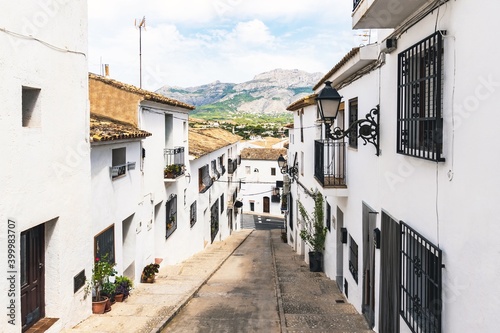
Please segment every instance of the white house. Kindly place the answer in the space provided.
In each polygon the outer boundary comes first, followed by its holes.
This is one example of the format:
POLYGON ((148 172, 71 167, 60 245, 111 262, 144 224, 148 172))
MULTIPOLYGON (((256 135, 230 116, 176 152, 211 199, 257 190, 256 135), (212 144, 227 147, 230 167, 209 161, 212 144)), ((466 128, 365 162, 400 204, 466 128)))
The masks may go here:
MULTIPOLYGON (((415 1, 404 6, 390 0, 354 1, 353 24, 355 28, 378 29, 378 43, 353 49, 313 88, 316 93, 288 107, 295 113, 295 126, 291 134, 290 152, 305 156, 298 163, 306 172, 299 181, 320 191, 326 199, 326 223, 329 227, 324 258, 325 274, 336 281, 350 302, 362 313, 376 332, 496 332, 495 311, 499 304, 498 296, 500 289, 496 282, 500 245, 495 238, 500 229, 495 213, 491 209, 499 199, 500 180, 494 176, 500 157, 489 147, 494 139, 495 113, 491 112, 499 102, 500 74, 494 68, 497 52, 484 33, 499 25, 492 14, 500 9, 500 3, 490 2, 481 5, 481 10, 471 2, 435 1, 415 1), (314 100, 323 90, 329 80, 343 98, 333 127, 339 126, 338 135, 355 122, 346 138, 335 140, 328 138, 314 100), (308 128, 314 133, 299 140, 299 132, 308 128)), ((291 196, 310 202, 303 188, 292 185, 291 196)), ((296 215, 291 223, 298 228, 296 215)))
POLYGON ((89 122, 87 80, 87 1, 55 2, 43 5, 37 2, 22 0, 2 3, 2 28, 0 32, 0 66, 2 74, 0 85, 0 101, 2 105, 0 120, 1 161, 0 184, 2 199, 0 205, 0 237, 2 246, 1 267, 4 275, 0 280, 0 301, 4 310, 1 332, 20 332, 41 323, 51 326, 46 332, 55 332, 79 322, 91 313, 90 299, 83 300, 85 277, 91 275, 92 257, 90 199, 90 167, 89 122))
POLYGON ((278 159, 281 155, 285 157, 287 153, 286 148, 244 148, 241 152, 241 177, 243 181, 242 187, 243 205, 243 211, 247 212, 264 213, 279 216, 283 215, 283 210, 281 196, 283 184, 283 175, 278 165, 278 159))
POLYGON ((189 215, 189 223, 185 223, 182 227, 189 230, 189 242, 184 242, 185 252, 193 254, 200 251, 208 244, 227 238, 239 225, 241 210, 236 203, 240 195, 239 169, 240 159, 238 155, 238 144, 241 137, 219 128, 189 128, 189 185, 184 197, 184 206, 189 215))
MULTIPOLYGON (((114 229, 115 245, 119 242, 135 244, 134 254, 123 254, 123 270, 138 280, 144 266, 153 262, 175 263, 186 257, 181 245, 185 243, 182 237, 172 237, 178 226, 177 221, 187 221, 189 217, 186 213, 181 199, 184 195, 189 181, 184 174, 186 164, 185 153, 188 146, 188 113, 195 107, 158 94, 102 76, 89 73, 89 91, 92 114, 111 118, 152 134, 148 139, 140 142, 139 146, 135 143, 129 147, 130 156, 127 151, 126 162, 136 162, 135 169, 129 176, 140 173, 141 177, 131 181, 125 186, 132 186, 134 195, 126 199, 131 206, 121 210, 128 211, 132 206, 135 211, 134 215, 125 216, 125 220, 107 221, 108 225, 118 223, 123 225, 114 229), (163 172, 167 165, 176 165, 178 170, 174 178, 167 178, 163 172), (130 230, 132 235, 128 241, 124 229, 130 230)), ((114 186, 125 181, 118 179, 113 182, 114 186)), ((99 233, 104 230, 97 228, 99 233)), ((123 192, 122 197, 127 195, 123 192)))
POLYGON ((143 234, 151 229, 153 225, 147 225, 142 233, 142 221, 150 222, 150 219, 144 219, 141 202, 143 202, 144 162, 142 151, 143 140, 152 134, 125 123, 121 123, 112 119, 91 115, 90 130, 91 147, 92 233, 94 237, 94 257, 101 259, 106 255, 109 260, 116 263, 115 268, 120 275, 125 275, 137 281, 136 266, 143 267, 135 263, 142 263, 143 234))

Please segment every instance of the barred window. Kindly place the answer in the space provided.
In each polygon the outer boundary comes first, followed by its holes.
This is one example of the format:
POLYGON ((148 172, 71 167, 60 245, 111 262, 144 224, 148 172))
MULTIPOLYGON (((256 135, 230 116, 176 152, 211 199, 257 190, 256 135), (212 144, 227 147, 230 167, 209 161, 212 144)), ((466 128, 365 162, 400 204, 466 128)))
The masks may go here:
POLYGON ((349 265, 349 269, 356 283, 358 283, 358 246, 357 244, 352 237, 351 235, 350 237, 350 248, 349 265))
POLYGON ((211 242, 213 243, 214 240, 219 230, 219 199, 217 199, 211 208, 211 242))
POLYGON ((190 209, 190 226, 193 227, 197 220, 197 202, 196 200, 191 204, 190 209))
POLYGON ((435 161, 444 161, 442 154, 443 123, 442 114, 442 77, 443 41, 442 32, 438 31, 430 36, 400 53, 398 59, 398 115, 397 121, 398 131, 397 153, 435 161))
POLYGON ((166 204, 166 238, 168 238, 177 228, 177 195, 171 195, 169 199, 166 204))
POLYGON ((400 312, 402 317, 413 333, 441 333, 441 316, 442 300, 441 296, 442 288, 442 277, 441 273, 442 265, 442 251, 402 221, 401 224, 401 249, 400 253, 401 267, 401 307, 400 312))
MULTIPOLYGON (((358 99, 356 98, 349 101, 349 126, 358 120, 358 99)), ((351 130, 348 137, 349 141, 349 147, 356 148, 358 148, 358 126, 354 126, 351 130)))
POLYGON ((104 230, 94 237, 94 257, 101 259, 105 256, 110 263, 115 263, 115 247, 114 243, 115 239, 114 234, 114 225, 111 226, 104 230))

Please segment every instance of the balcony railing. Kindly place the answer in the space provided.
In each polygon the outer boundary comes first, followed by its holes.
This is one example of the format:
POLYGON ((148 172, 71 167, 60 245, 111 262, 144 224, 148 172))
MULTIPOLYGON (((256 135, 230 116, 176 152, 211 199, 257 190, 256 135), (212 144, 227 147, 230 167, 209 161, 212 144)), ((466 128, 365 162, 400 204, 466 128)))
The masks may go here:
POLYGON ((110 167, 110 174, 112 179, 113 179, 126 174, 127 170, 134 170, 136 165, 136 162, 127 162, 126 164, 118 165, 110 167))
POLYGON ((173 148, 165 148, 164 150, 165 164, 166 166, 175 164, 178 165, 185 165, 185 160, 184 147, 177 147, 173 148))
POLYGON ((315 140, 315 154, 314 175, 323 187, 331 187, 346 188, 346 142, 341 142, 330 140, 315 140))
POLYGON ((233 174, 236 170, 238 166, 238 160, 236 159, 228 159, 228 172, 229 174, 233 174))

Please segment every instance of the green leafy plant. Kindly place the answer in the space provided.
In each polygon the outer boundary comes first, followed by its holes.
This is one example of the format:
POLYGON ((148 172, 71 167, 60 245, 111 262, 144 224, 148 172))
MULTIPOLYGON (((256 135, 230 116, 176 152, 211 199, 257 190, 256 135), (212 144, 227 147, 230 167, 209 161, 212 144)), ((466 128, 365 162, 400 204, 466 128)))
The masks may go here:
POLYGON ((300 237, 312 248, 314 252, 323 252, 325 245, 327 229, 324 225, 324 216, 323 203, 324 203, 322 194, 317 191, 312 194, 314 201, 314 210, 311 217, 308 213, 303 205, 300 201, 298 203, 299 211, 303 219, 304 227, 300 233, 300 237))
POLYGON ((164 176, 167 177, 176 177, 182 174, 184 166, 179 164, 172 164, 167 166, 166 166, 164 170, 164 176))
POLYGON ((118 294, 122 294, 124 295, 124 299, 128 297, 130 294, 130 292, 133 287, 133 283, 131 279, 125 276, 117 276, 115 280, 115 293, 118 294))
POLYGON ((143 282, 152 277, 156 275, 155 274, 159 272, 159 264, 154 263, 152 263, 145 266, 141 275, 141 281, 143 282))
POLYGON ((92 272, 92 276, 90 281, 88 281, 88 287, 85 293, 87 293, 91 290, 95 300, 98 301, 102 300, 101 295, 101 291, 103 291, 106 283, 109 282, 109 277, 113 276, 117 273, 114 268, 115 264, 111 262, 108 258, 108 254, 104 254, 101 258, 95 258, 93 267, 92 272))

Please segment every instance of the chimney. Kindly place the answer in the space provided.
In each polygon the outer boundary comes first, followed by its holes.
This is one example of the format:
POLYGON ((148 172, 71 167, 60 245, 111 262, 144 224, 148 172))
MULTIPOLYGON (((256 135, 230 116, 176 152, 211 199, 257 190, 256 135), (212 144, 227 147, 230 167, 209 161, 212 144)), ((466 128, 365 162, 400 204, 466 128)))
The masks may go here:
POLYGON ((109 77, 109 64, 105 64, 104 66, 105 70, 105 76, 108 77, 109 77))

